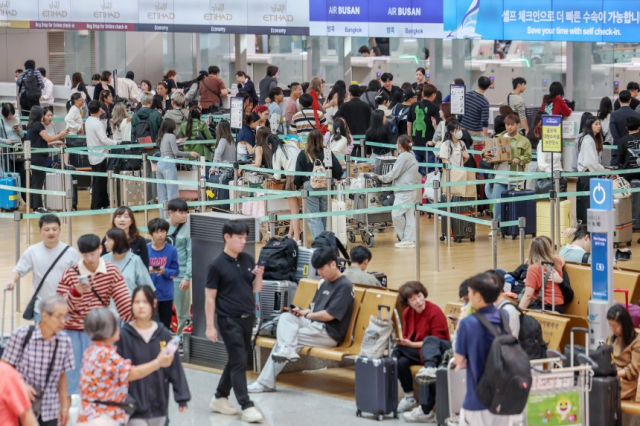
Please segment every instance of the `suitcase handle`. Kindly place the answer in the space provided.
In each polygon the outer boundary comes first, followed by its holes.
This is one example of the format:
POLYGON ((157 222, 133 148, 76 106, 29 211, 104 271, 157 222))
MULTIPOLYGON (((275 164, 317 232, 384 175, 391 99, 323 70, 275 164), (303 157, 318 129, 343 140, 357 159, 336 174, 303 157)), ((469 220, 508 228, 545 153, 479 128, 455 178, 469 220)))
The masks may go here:
POLYGON ((378 307, 378 318, 381 319, 382 319, 382 312, 383 308, 386 308, 387 312, 387 320, 391 321, 391 307, 387 305, 381 304, 379 304, 378 307))
MULTIPOLYGON (((589 335, 589 329, 582 327, 573 327, 570 331, 570 366, 574 368, 574 333, 579 332, 586 334, 584 335, 589 335)), ((588 338, 585 338, 585 350, 587 358, 588 358, 589 349, 589 345, 588 338)))

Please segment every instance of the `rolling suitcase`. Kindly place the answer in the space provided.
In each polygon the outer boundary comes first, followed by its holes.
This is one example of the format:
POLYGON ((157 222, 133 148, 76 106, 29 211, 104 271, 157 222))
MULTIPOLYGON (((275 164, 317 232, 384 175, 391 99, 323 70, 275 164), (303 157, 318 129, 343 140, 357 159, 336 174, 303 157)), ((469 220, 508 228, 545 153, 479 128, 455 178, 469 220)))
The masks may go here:
MULTIPOLYGON (((635 192, 631 194, 632 209, 633 229, 635 231, 640 231, 640 192, 635 192)), ((640 180, 631 180, 630 184, 632 188, 640 187, 640 180)))
POLYGON ((297 285, 295 282, 287 281, 278 281, 264 280, 262 289, 259 294, 260 318, 263 323, 272 319, 278 315, 284 312, 285 308, 289 307, 295 296, 297 289, 297 285))
MULTIPOLYGON (((468 238, 471 242, 475 241, 476 229, 476 223, 465 221, 451 217, 451 236, 454 242, 460 242, 464 239, 468 238)), ((475 218, 476 212, 475 206, 461 206, 459 207, 452 207, 450 212, 475 218)), ((440 240, 445 242, 448 230, 448 216, 440 216, 441 234, 440 240)), ((470 197, 463 197, 455 195, 450 198, 452 202, 472 201, 476 198, 470 197)))
MULTIPOLYGON (((19 201, 19 195, 17 191, 9 189, 0 188, 0 209, 3 211, 13 211, 18 209, 19 201)), ((5 177, 0 178, 0 185, 11 187, 18 187, 17 180, 5 173, 5 177)))
POLYGON ((298 246, 298 253, 296 275, 296 281, 305 278, 309 278, 314 279, 319 277, 316 270, 311 263, 311 258, 315 249, 298 246))
MULTIPOLYGON (((146 203, 144 199, 144 182, 124 179, 118 179, 119 187, 118 195, 119 199, 118 204, 125 206, 134 206, 145 205, 146 203)), ((120 174, 124 176, 141 177, 141 171, 121 171, 120 174)))
POLYGON ((3 288, 2 315, 2 328, 0 331, 0 359, 2 356, 5 348, 10 337, 11 333, 14 329, 14 316, 15 316, 13 292, 8 290, 7 288, 3 288), (6 309, 6 305, 7 293, 11 293, 11 311, 10 315, 11 319, 11 329, 8 335, 5 334, 5 325, 6 309))
MULTIPOLYGON (((209 188, 207 189, 208 199, 215 200, 229 200, 229 189, 225 188, 209 188)), ((228 178, 226 174, 222 175, 217 175, 213 174, 209 176, 208 182, 211 183, 230 185, 233 179, 229 177, 228 178)), ((213 210, 218 211, 222 211, 226 213, 230 212, 231 210, 230 204, 219 204, 213 206, 213 210)))
MULTIPOLYGON (((348 242, 347 231, 347 219, 346 215, 344 216, 331 216, 331 229, 334 233, 337 239, 341 241, 344 247, 347 247, 348 242)), ((346 203, 343 201, 332 199, 331 211, 346 211, 346 203)))
MULTIPOLYGON (((92 170, 87 155, 70 152, 68 155, 68 164, 75 167, 77 171, 86 172, 91 172, 92 170)), ((76 138, 67 138, 66 141, 67 148, 86 147, 86 137, 78 137, 76 138)), ((91 187, 91 176, 83 175, 76 175, 77 185, 81 188, 87 188, 91 187)))
MULTIPOLYGON (((550 202, 545 200, 538 200, 536 203, 536 224, 537 226, 536 235, 551 237, 550 202)), ((561 232, 570 227, 571 227, 571 200, 565 200, 560 202, 560 228, 561 232)), ((571 238, 566 238, 561 235, 561 246, 571 243, 571 238)))
POLYGON ((614 239, 614 247, 619 247, 623 245, 630 246, 633 238, 633 227, 632 206, 632 202, 631 198, 619 198, 614 200, 614 207, 616 220, 615 224, 614 239))
MULTIPOLYGON (((502 221, 510 221, 517 220, 521 217, 526 218, 525 235, 529 235, 536 236, 537 223, 536 222, 536 204, 535 200, 524 200, 526 201, 509 202, 500 204, 501 214, 502 221)), ((534 190, 527 190, 514 189, 503 191, 501 195, 502 199, 524 196, 534 195, 534 190)), ((513 240, 519 236, 519 226, 500 227, 503 239, 506 236, 511 236, 513 240)))
POLYGON ((456 371, 452 367, 452 359, 447 367, 439 367, 436 373, 436 418, 438 426, 447 426, 447 420, 459 416, 466 393, 466 370, 456 371))

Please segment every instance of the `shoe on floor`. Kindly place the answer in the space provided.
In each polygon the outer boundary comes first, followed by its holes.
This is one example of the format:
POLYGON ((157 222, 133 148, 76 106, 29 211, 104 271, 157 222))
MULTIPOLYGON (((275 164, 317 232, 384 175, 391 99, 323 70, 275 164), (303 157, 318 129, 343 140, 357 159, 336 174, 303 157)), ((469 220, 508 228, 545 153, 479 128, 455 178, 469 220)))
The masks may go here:
POLYGON ((300 358, 299 354, 295 350, 285 347, 283 347, 276 351, 272 355, 272 359, 276 362, 297 362, 300 358))
POLYGON ((434 367, 422 367, 416 375, 415 378, 417 383, 421 384, 421 385, 435 382, 437 369, 434 367))
POLYGON ((416 407, 418 407, 418 403, 414 397, 412 396, 406 396, 399 402, 397 411, 400 413, 407 412, 412 410, 416 407))
POLYGON ((35 212, 36 213, 44 214, 49 212, 49 210, 43 207, 40 207, 36 209, 35 212))
POLYGON ((244 410, 243 410, 242 414, 242 418, 241 418, 243 422, 252 423, 259 423, 263 421, 264 419, 263 415, 254 407, 251 407, 244 410))
POLYGON ((395 244, 395 247, 398 248, 415 248, 415 242, 409 241, 402 241, 400 242, 395 244))
POLYGON ((277 390, 274 388, 269 388, 263 385, 256 381, 253 383, 247 386, 249 394, 250 393, 259 393, 274 392, 277 390))
POLYGON ((227 398, 216 398, 215 395, 212 399, 209 407, 211 411, 227 415, 238 415, 238 410, 232 405, 227 398))
POLYGON ((436 419, 435 415, 432 411, 427 414, 424 414, 421 406, 418 406, 411 411, 403 413, 402 418, 408 423, 433 423, 436 419))

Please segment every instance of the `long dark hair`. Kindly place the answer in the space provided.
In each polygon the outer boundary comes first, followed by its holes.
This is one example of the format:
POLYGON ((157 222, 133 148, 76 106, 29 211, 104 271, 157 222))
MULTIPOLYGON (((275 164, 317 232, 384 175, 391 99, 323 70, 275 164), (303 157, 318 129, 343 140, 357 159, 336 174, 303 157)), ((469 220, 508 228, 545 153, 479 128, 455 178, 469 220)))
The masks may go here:
POLYGON ((192 107, 189 112, 189 117, 188 115, 187 123, 185 129, 185 136, 189 139, 193 138, 192 137, 193 121, 196 120, 200 120, 201 118, 201 114, 200 110, 196 107, 192 107))
POLYGON ((244 121, 247 126, 248 126, 253 123, 258 122, 260 119, 260 115, 254 112, 250 112, 252 113, 246 115, 244 121))
POLYGON ((342 80, 337 80, 334 84, 326 100, 328 101, 332 100, 333 96, 338 95, 338 106, 341 106, 344 102, 346 94, 346 83, 342 80))
POLYGON ((111 222, 112 227, 116 227, 115 222, 116 217, 126 214, 130 217, 131 221, 131 225, 129 227, 129 239, 131 243, 139 237, 139 231, 136 224, 136 220, 133 211, 127 206, 121 206, 117 208, 112 217, 112 224, 111 222))
MULTIPOLYGON (((616 304, 608 310, 606 318, 611 321, 616 321, 622 328, 622 337, 623 349, 630 345, 637 336, 633 322, 631 317, 627 310, 620 305, 616 304)), ((614 341, 619 337, 614 335, 612 339, 614 341)))
POLYGON ((157 144, 159 148, 161 144, 161 142, 165 134, 174 134, 174 133, 176 129, 176 125, 174 120, 170 118, 165 118, 162 122, 159 129, 157 143, 157 144))
POLYGON ((597 115, 598 119, 602 120, 606 119, 613 110, 612 100, 608 97, 606 96, 601 99, 600 104, 597 115))
POLYGON ((557 81, 554 81, 549 87, 549 94, 545 95, 544 100, 544 104, 549 104, 553 102, 553 101, 557 96, 564 97, 564 91, 562 83, 557 81))
POLYGON ((338 141, 343 137, 347 138, 348 144, 351 144, 351 139, 352 139, 350 131, 345 119, 340 117, 334 119, 333 124, 333 131, 334 133, 332 137, 332 141, 338 141))
POLYGON ((80 72, 76 72, 72 74, 72 88, 78 88, 76 87, 80 84, 83 84, 84 86, 84 81, 81 73, 80 72))
POLYGON ((580 151, 581 147, 584 137, 588 135, 592 137, 595 142, 597 151, 599 153, 603 151, 603 143, 602 130, 596 135, 594 135, 592 127, 595 122, 600 120, 596 117, 592 116, 587 118, 585 122, 584 127, 582 131, 583 135, 578 142, 578 151, 580 151))
POLYGON ((272 159, 276 154, 278 150, 281 150, 282 154, 284 155, 286 159, 289 159, 288 155, 287 150, 285 147, 285 142, 280 139, 276 135, 270 134, 266 141, 271 147, 272 155, 272 159))
POLYGON ((530 127, 528 132, 526 136, 530 143, 533 150, 537 150, 538 144, 541 138, 542 120, 542 116, 546 113, 541 110, 536 113, 533 121, 533 125, 530 127))
MULTIPOLYGON (((461 128, 461 125, 457 119, 454 118, 449 120, 446 123, 446 130, 445 134, 443 138, 443 142, 450 140, 452 140, 452 136, 451 134, 457 130, 455 129, 461 128)), ((460 138, 459 142, 462 142, 464 145, 464 142, 460 138)))
POLYGON ((370 127, 367 129, 365 137, 366 141, 378 142, 385 141, 388 133, 387 128, 384 122, 385 115, 382 110, 377 110, 372 112, 371 117, 370 127))
POLYGON ((324 142, 322 133, 319 130, 315 129, 308 133, 306 148, 306 152, 309 157, 313 161, 317 159, 322 160, 324 157, 324 148, 323 144, 324 142))
POLYGON ((256 133, 256 139, 255 146, 260 146, 262 149, 262 157, 263 167, 271 169, 272 167, 272 152, 267 142, 268 138, 271 134, 270 130, 266 126, 262 126, 256 133))
POLYGON ((44 116, 44 110, 42 107, 38 106, 34 106, 30 111, 27 128, 31 128, 35 123, 41 123, 44 116))

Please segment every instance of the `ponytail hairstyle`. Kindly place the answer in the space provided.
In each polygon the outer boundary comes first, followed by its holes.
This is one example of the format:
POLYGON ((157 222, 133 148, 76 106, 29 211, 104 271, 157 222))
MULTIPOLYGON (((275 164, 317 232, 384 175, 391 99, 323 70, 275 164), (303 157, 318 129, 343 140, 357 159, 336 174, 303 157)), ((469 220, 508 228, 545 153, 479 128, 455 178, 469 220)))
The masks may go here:
POLYGON ((237 71, 236 74, 236 76, 241 77, 245 77, 246 79, 250 79, 250 76, 248 75, 243 71, 237 71))
POLYGON ((400 146, 406 152, 411 152, 413 143, 409 135, 405 134, 400 136, 399 136, 396 142, 396 144, 400 146))
POLYGON ((346 138, 349 144, 351 144, 352 137, 347 123, 342 117, 334 118, 333 125, 333 129, 334 133, 331 140, 333 141, 337 141, 344 137, 346 138))
POLYGON ((232 134, 229 121, 225 120, 221 120, 218 124, 216 128, 216 142, 219 143, 221 139, 225 139, 231 146, 235 146, 235 140, 232 134))
POLYGON ((250 112, 252 113, 246 115, 245 118, 245 123, 248 127, 249 126, 253 123, 258 122, 260 119, 260 115, 254 112, 250 112))
POLYGON ((193 122, 195 120, 200 120, 201 118, 201 114, 200 110, 196 107, 192 107, 189 112, 189 114, 185 130, 185 137, 190 140, 192 138, 193 122))

